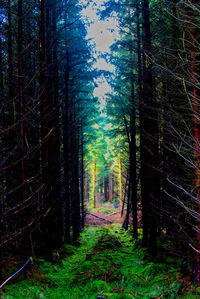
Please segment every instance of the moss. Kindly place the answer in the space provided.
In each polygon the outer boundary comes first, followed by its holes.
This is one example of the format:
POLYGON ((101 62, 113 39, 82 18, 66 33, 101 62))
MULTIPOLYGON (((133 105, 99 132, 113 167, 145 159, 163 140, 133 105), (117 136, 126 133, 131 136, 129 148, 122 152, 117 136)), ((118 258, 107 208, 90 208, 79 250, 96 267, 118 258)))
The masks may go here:
MULTIPOLYGON (((109 228, 88 227, 81 235, 79 248, 72 245, 66 245, 64 252, 68 253, 63 255, 63 259, 57 264, 48 263, 42 260, 40 262, 39 274, 29 280, 25 280, 9 286, 6 286, 1 298, 27 298, 31 299, 40 298, 64 298, 68 299, 85 298, 125 298, 174 298, 179 287, 182 277, 178 270, 180 262, 168 257, 161 263, 154 263, 145 259, 145 252, 132 238, 130 233, 121 229, 119 225, 114 225, 109 228)), ((188 288, 184 287, 177 298, 198 298, 198 288, 190 285, 188 288)))

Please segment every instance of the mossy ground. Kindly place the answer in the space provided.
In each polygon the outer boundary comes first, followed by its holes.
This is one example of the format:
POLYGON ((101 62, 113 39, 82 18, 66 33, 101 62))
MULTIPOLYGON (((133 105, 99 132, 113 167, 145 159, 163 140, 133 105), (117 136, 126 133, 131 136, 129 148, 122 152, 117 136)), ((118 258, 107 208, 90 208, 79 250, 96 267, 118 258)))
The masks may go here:
POLYGON ((83 298, 87 299, 108 298, 199 298, 199 289, 194 287, 188 286, 185 282, 179 294, 177 294, 182 277, 179 271, 180 267, 180 261, 168 258, 164 262, 159 263, 148 261, 145 257, 145 251, 138 246, 136 242, 132 240, 130 232, 126 232, 120 228, 120 225, 113 225, 110 227, 101 228, 95 227, 88 227, 81 235, 79 248, 72 245, 67 245, 64 251, 57 253, 58 262, 54 264, 48 263, 40 260, 36 273, 31 279, 18 282, 12 285, 6 286, 1 298, 26 298, 30 299, 41 298, 59 298, 74 299, 83 298))

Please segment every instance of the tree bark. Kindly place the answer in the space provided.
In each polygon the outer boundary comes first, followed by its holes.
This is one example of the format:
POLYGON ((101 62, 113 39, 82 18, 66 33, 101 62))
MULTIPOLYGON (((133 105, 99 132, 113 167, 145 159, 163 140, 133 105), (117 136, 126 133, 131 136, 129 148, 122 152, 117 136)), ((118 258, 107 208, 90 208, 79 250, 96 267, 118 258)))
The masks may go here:
MULTIPOLYGON (((65 25, 65 34, 66 52, 65 77, 65 102, 63 106, 64 112, 63 123, 63 132, 64 154, 64 189, 65 187, 64 194, 64 206, 65 211, 64 220, 65 242, 70 244, 71 240, 70 229, 70 199, 69 178, 70 173, 69 164, 69 150, 70 148, 69 143, 70 139, 69 116, 69 56, 67 43, 66 22, 65 25)), ((67 11, 67 1, 65 1, 65 11, 67 11)), ((65 22, 67 19, 67 15, 65 15, 65 22)))
POLYGON ((19 0, 18 3, 18 83, 19 103, 19 109, 20 129, 20 145, 21 157, 22 157, 20 165, 20 186, 21 184, 20 193, 20 201, 24 202, 25 198, 25 188, 24 184, 25 180, 25 169, 24 160, 23 156, 25 155, 24 140, 24 119, 23 121, 24 113, 24 105, 23 84, 23 76, 24 78, 23 71, 23 45, 22 41, 23 31, 22 16, 23 18, 22 5, 22 0, 19 0))
POLYGON ((62 216, 63 210, 62 212, 63 204, 61 194, 61 155, 60 150, 61 146, 60 133, 60 120, 59 111, 60 107, 59 98, 59 92, 58 61, 58 57, 57 24, 58 20, 57 13, 57 5, 55 2, 51 7, 51 17, 52 41, 51 45, 52 49, 52 70, 51 74, 52 94, 52 122, 51 126, 56 128, 53 135, 51 144, 52 158, 50 159, 52 172, 54 174, 52 195, 55 202, 54 206, 55 216, 55 225, 53 225, 54 237, 54 248, 60 247, 64 241, 64 234, 62 222, 62 216), (58 230, 61 234, 56 234, 58 230))
POLYGON ((84 188, 85 190, 84 185, 84 145, 83 128, 81 124, 81 145, 80 143, 81 149, 81 216, 82 214, 81 222, 82 228, 84 227, 85 217, 84 200, 84 193, 85 195, 84 188))
POLYGON ((93 207, 96 208, 96 161, 94 161, 93 164, 93 207))
POLYGON ((47 88, 46 65, 47 61, 46 52, 45 29, 45 7, 44 0, 41 0, 40 3, 40 100, 41 132, 41 139, 42 145, 41 149, 42 181, 45 187, 45 190, 43 194, 43 201, 42 206, 43 220, 42 231, 44 243, 43 254, 47 260, 52 261, 53 259, 53 250, 52 237, 51 233, 52 231, 52 227, 51 223, 52 221, 51 217, 52 213, 52 180, 50 171, 49 166, 49 139, 53 131, 49 128, 48 115, 48 111, 47 101, 48 95, 47 88))
POLYGON ((120 155, 119 160, 119 193, 120 199, 121 209, 122 211, 123 203, 123 183, 122 168, 122 160, 120 155))
MULTIPOLYGON (((198 86, 199 82, 199 57, 198 38, 199 30, 195 26, 194 12, 191 8, 188 13, 190 23, 189 28, 189 47, 190 61, 191 61, 190 65, 191 87, 191 91, 190 96, 192 107, 192 112, 193 138, 194 146, 193 144, 194 154, 195 176, 194 183, 194 189, 196 198, 200 201, 200 128, 199 124, 200 98, 200 94, 198 86)), ((200 286, 200 221, 197 220, 196 234, 196 238, 197 250, 195 260, 196 267, 195 272, 195 278, 200 286)), ((199 206, 196 207, 197 211, 195 212, 199 213, 199 206)), ((195 2, 196 1, 190 1, 195 2)))
POLYGON ((143 164, 143 171, 141 179, 143 185, 142 190, 142 198, 143 220, 143 227, 144 231, 143 242, 144 246, 148 245, 149 252, 152 256, 156 256, 157 252, 157 224, 155 210, 157 197, 156 199, 156 191, 159 187, 155 185, 157 181, 156 176, 156 160, 158 157, 158 152, 157 137, 158 127, 157 123, 156 114, 155 100, 153 100, 153 88, 152 65, 151 40, 150 20, 149 5, 149 0, 143 0, 143 4, 142 8, 143 14, 143 26, 144 60, 143 81, 144 79, 143 100, 144 100, 142 110, 143 115, 142 118, 142 126, 143 126, 141 134, 143 134, 142 146, 141 153, 141 160, 143 164))
POLYGON ((135 106, 136 106, 135 100, 134 89, 133 79, 132 77, 131 88, 131 103, 132 107, 131 111, 130 132, 131 137, 130 148, 130 180, 129 185, 130 183, 131 203, 132 207, 133 225, 133 237, 136 238, 138 237, 137 226, 137 177, 136 179, 137 173, 136 152, 136 110, 135 106))

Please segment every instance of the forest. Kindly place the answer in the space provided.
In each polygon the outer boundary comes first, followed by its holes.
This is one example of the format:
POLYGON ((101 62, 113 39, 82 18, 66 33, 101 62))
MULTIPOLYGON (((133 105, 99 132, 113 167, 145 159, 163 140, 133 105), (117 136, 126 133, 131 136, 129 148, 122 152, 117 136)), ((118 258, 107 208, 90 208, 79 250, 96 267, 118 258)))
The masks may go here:
POLYGON ((197 0, 75 0, 0 0, 0 211, 0 298, 199 298, 200 292, 200 4, 197 0), (102 21, 116 25, 107 29, 114 36, 108 51, 97 50, 95 43, 87 33, 94 22, 98 28, 102 21), (89 7, 96 17, 92 20, 85 12, 89 7), (98 61, 103 61, 108 67, 99 67, 98 61))

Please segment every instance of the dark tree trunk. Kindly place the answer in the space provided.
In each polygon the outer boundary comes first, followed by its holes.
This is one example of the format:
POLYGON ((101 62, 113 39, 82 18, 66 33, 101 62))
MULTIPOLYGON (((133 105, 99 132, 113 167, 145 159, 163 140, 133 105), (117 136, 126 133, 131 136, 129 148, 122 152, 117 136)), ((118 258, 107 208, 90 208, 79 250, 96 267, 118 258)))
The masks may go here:
POLYGON ((70 229, 70 198, 69 177, 70 173, 69 164, 70 159, 69 158, 69 140, 70 136, 69 125, 69 55, 68 50, 66 44, 66 55, 65 76, 65 94, 64 113, 63 122, 64 122, 63 126, 63 130, 64 156, 64 198, 64 208, 65 212, 64 219, 64 226, 65 238, 64 238, 66 243, 70 243, 71 242, 70 229))
POLYGON ((19 0, 18 3, 18 83, 19 103, 19 109, 20 129, 19 127, 20 134, 19 132, 20 140, 20 154, 21 158, 20 173, 20 186, 21 184, 20 191, 20 195, 19 193, 20 198, 20 202, 24 202, 25 198, 25 185, 24 187, 25 179, 25 172, 24 157, 25 153, 24 142, 24 122, 23 118, 24 114, 24 105, 23 84, 23 43, 22 41, 23 31, 22 16, 23 18, 22 5, 22 0, 19 0))
POLYGON ((73 110, 72 108, 73 114, 72 116, 74 132, 71 136, 72 141, 71 142, 71 154, 73 163, 72 176, 72 205, 72 236, 73 242, 75 242, 76 243, 80 233, 80 198, 79 177, 79 139, 80 141, 79 134, 79 129, 77 125, 77 122, 75 110, 75 106, 73 103, 73 110))
MULTIPOLYGON (((190 95, 192 106, 192 115, 193 135, 194 163, 195 167, 194 184, 195 195, 198 201, 200 201, 200 129, 199 122, 200 100, 200 92, 198 87, 199 81, 199 69, 200 71, 199 62, 200 57, 199 52, 198 43, 200 39, 198 35, 199 31, 195 24, 194 10, 189 10, 188 15, 190 23, 189 28, 189 46, 188 44, 189 50, 191 64, 190 62, 191 87, 192 85, 190 95)), ((196 225, 196 247, 197 249, 195 257, 195 278, 199 286, 200 284, 200 225, 200 221, 198 218, 196 225)), ((198 205, 195 209, 199 214, 200 209, 198 205)), ((197 1, 190 1, 194 4, 197 1)))
POLYGON ((136 152, 136 110, 135 105, 136 107, 134 92, 133 78, 132 77, 131 88, 131 102, 132 106, 131 113, 130 134, 131 135, 130 150, 130 174, 131 202, 132 207, 133 223, 133 237, 136 238, 138 237, 137 226, 137 177, 136 179, 137 173, 136 152))
POLYGON ((11 11, 11 0, 8 0, 8 9, 7 7, 8 15, 8 91, 9 101, 14 100, 14 90, 13 73, 13 52, 12 35, 12 28, 11 11))
POLYGON ((47 61, 46 52, 45 29, 45 9, 44 0, 41 0, 40 3, 40 101, 41 133, 41 139, 42 145, 41 149, 42 183, 44 184, 45 188, 43 195, 42 211, 44 216, 43 221, 42 230, 44 246, 43 251, 44 249, 43 255, 47 260, 52 261, 53 259, 53 248, 51 231, 52 229, 52 189, 52 181, 49 164, 49 140, 52 133, 52 130, 49 128, 47 99, 48 97, 47 88, 46 65, 47 61))
MULTIPOLYGON (((2 51, 2 40, 0 35, 0 101, 4 100, 3 99, 4 93, 3 74, 3 70, 2 51)), ((2 264, 2 245, 3 227, 3 219, 1 215, 0 220, 0 283, 1 285, 3 281, 2 264)), ((0 187, 2 191, 4 187, 4 173, 2 172, 0 172, 0 187)), ((2 193, 0 200, 0 213, 2 216, 3 210, 3 206, 4 196, 2 193)), ((3 160, 3 156, 2 153, 0 157, 2 161, 3 160)), ((0 137, 0 142, 2 145, 2 140, 0 137)))
POLYGON ((0 98, 2 102, 3 99, 4 91, 4 87, 3 72, 3 63, 2 48, 2 38, 0 34, 0 98))
MULTIPOLYGON (((23 0, 18 0, 18 32, 17 37, 18 59, 18 94, 19 102, 17 111, 18 111, 19 121, 19 125, 20 147, 20 160, 21 158, 19 170, 20 176, 20 188, 18 193, 17 191, 18 202, 23 203, 25 200, 26 195, 25 190, 25 155, 24 122, 24 105, 25 107, 24 98, 24 91, 23 93, 24 85, 24 81, 23 58, 23 19, 22 21, 23 15, 23 0)), ((28 233, 23 231, 21 238, 21 246, 20 250, 22 253, 25 260, 30 253, 30 247, 28 233)), ((28 218, 27 215, 28 211, 26 209, 26 214, 23 215, 18 225, 23 228, 27 225, 28 218)))
POLYGON ((129 180, 128 187, 127 202, 127 207, 126 216, 123 224, 123 228, 126 230, 128 230, 129 221, 130 215, 130 211, 131 205, 130 207, 131 201, 131 175, 129 170, 129 180))
POLYGON ((81 199, 81 214, 82 216, 81 221, 81 225, 83 229, 84 225, 85 217, 84 200, 84 192, 85 194, 84 189, 84 141, 83 132, 83 128, 81 125, 81 145, 80 143, 81 149, 81 185, 80 183, 81 187, 81 193, 80 191, 81 199))
POLYGON ((123 202, 123 181, 122 166, 122 160, 120 155, 119 160, 119 194, 120 200, 121 210, 122 212, 123 202))
POLYGON ((149 8, 149 4, 148 0, 143 0, 143 20, 144 64, 144 75, 143 106, 142 111, 143 115, 142 132, 144 139, 142 143, 141 157, 141 161, 143 161, 145 170, 142 174, 143 174, 142 182, 143 186, 142 198, 143 218, 143 223, 144 235, 143 242, 145 246, 148 239, 148 247, 149 253, 154 257, 157 253, 157 245, 156 241, 157 237, 157 224, 155 211, 156 205, 156 200, 158 200, 156 191, 159 187, 155 185, 157 183, 156 170, 156 160, 158 157, 158 143, 157 139, 158 129, 156 114, 155 100, 153 100, 153 88, 152 65, 151 42, 150 19, 149 8))
POLYGON ((59 247, 63 244, 64 238, 64 232, 62 229, 62 209, 63 203, 61 197, 61 183, 60 185, 61 177, 61 162, 60 149, 61 145, 60 136, 60 126, 59 107, 60 109, 59 100, 59 96, 58 89, 59 91, 58 80, 59 82, 58 73, 58 56, 57 51, 58 53, 57 28, 57 8, 55 3, 51 9, 52 34, 52 74, 51 78, 52 90, 52 107, 53 111, 52 116, 53 124, 52 122, 52 127, 56 127, 52 138, 52 142, 51 146, 52 150, 51 168, 54 175, 53 184, 53 192, 52 194, 55 201, 54 209, 55 215, 55 225, 53 226, 54 232, 54 248, 59 247))
MULTIPOLYGON (((142 72, 142 65, 141 44, 141 36, 140 19, 140 15, 141 9, 139 3, 139 1, 137 1, 136 6, 136 12, 137 32, 137 53, 138 73, 138 78, 137 82, 138 86, 138 96, 139 106, 138 104, 139 112, 139 117, 140 145, 140 165, 141 185, 141 194, 143 199, 145 191, 144 188, 144 183, 143 181, 145 177, 145 166, 141 158, 143 156, 142 152, 144 147, 144 140, 142 132, 143 122, 143 112, 142 91, 142 79, 143 81, 142 72)), ((147 237, 148 225, 146 222, 145 216, 143 214, 143 245, 147 244, 147 237)), ((145 203, 144 205, 144 214, 148 212, 146 210, 145 207, 145 203)))
MULTIPOLYGON (((140 128, 139 126, 140 134, 140 164, 141 170, 140 168, 141 176, 141 190, 142 208, 142 212, 143 234, 143 238, 142 242, 144 247, 147 247, 148 241, 148 203, 146 195, 147 189, 146 190, 147 176, 147 167, 145 163, 145 159, 142 158, 144 158, 146 154, 145 147, 145 142, 144 121, 145 110, 143 88, 142 83, 144 79, 144 75, 142 71, 142 64, 141 43, 141 37, 139 17, 139 5, 137 0, 137 37, 138 71, 138 86, 139 108, 139 118, 140 128)), ((145 62, 144 59, 144 54, 143 56, 143 66, 145 62)))

